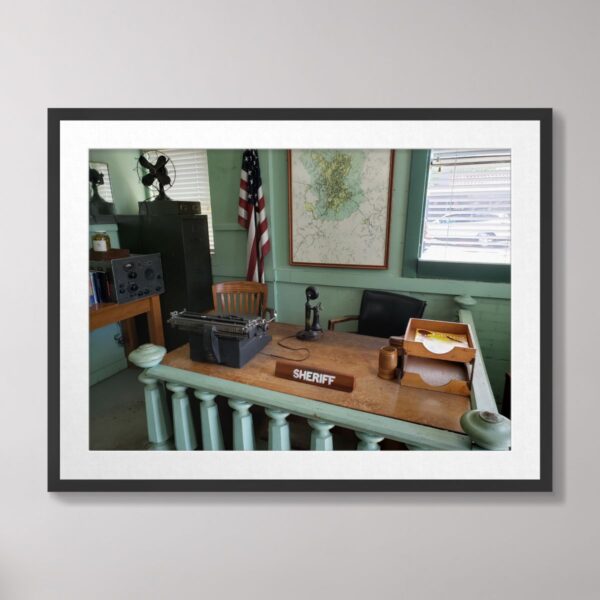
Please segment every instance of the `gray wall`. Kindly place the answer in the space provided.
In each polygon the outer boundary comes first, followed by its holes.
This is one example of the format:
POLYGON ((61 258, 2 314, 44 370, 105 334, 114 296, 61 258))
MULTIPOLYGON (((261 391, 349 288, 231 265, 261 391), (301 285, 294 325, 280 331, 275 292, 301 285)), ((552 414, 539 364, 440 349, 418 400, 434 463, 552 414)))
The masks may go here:
POLYGON ((146 2, 107 1, 93 5, 64 1, 24 2, 4 6, 0 28, 3 114, 0 161, 10 172, 3 185, 1 250, 8 268, 3 293, 1 357, 3 390, 0 437, 0 597, 9 599, 152 598, 178 597, 233 598, 590 598, 597 597, 598 511, 597 420, 599 416, 596 341, 586 334, 597 314, 598 282, 593 243, 597 239, 598 105, 599 6, 596 1, 446 2, 339 2, 328 9, 322 1, 274 2, 203 2, 146 2), (48 106, 387 106, 391 107, 550 106, 555 108, 555 208, 556 212, 555 289, 555 492, 551 494, 317 494, 175 494, 46 494, 46 370, 45 333, 46 110, 48 106))

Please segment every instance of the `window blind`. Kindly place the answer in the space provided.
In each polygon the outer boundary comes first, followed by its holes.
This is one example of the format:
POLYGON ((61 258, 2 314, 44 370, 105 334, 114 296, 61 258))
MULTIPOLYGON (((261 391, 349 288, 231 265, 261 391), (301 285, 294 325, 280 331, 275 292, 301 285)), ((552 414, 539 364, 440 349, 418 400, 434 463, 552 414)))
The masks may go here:
POLYGON ((506 149, 446 149, 431 151, 426 197, 420 260, 509 264, 510 260, 511 178, 511 152, 506 149))
MULTIPOLYGON (((173 186, 167 190, 167 195, 173 200, 182 201, 200 201, 202 213, 207 216, 210 248, 212 253, 214 249, 214 239, 211 206, 208 169, 207 152, 203 149, 159 149, 158 153, 163 153, 169 157, 175 168, 175 180, 173 186)), ((167 169, 172 178, 173 175, 167 163, 167 169)), ((154 190, 150 189, 154 196, 154 190)))
MULTIPOLYGON (((106 202, 113 203, 113 200, 111 184, 108 167, 108 163, 94 162, 89 162, 89 168, 94 169, 103 175, 104 181, 103 185, 97 185, 98 193, 106 202)), ((91 187, 91 183, 89 184, 90 194, 92 193, 91 187)))

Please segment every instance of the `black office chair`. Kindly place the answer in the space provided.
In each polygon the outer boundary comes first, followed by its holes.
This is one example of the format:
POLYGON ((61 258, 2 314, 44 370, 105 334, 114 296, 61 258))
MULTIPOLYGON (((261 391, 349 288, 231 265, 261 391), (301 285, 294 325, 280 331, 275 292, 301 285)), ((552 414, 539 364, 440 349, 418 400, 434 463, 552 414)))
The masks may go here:
POLYGON ((333 332, 337 324, 354 320, 358 320, 358 334, 386 338, 393 336, 403 336, 410 318, 422 318, 426 306, 426 302, 412 297, 383 291, 365 290, 363 293, 359 315, 347 316, 329 320, 328 329, 333 332))

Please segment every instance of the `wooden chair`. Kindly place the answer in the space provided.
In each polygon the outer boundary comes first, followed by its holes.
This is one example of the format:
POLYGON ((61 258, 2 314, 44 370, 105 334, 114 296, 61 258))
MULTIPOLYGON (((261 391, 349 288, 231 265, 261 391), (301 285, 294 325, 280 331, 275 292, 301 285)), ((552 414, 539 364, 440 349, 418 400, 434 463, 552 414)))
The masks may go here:
POLYGON ((216 283, 212 286, 213 302, 215 312, 249 315, 265 316, 267 312, 274 312, 267 307, 268 297, 268 288, 266 284, 248 281, 231 281, 227 282, 216 283))

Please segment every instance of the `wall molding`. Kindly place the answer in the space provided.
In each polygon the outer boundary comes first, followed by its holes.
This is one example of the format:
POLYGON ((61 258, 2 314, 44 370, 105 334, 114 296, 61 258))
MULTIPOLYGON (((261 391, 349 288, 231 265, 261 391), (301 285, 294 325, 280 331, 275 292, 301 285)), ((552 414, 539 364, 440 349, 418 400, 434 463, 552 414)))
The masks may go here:
MULTIPOLYGON (((266 271, 267 282, 275 286, 279 284, 298 285, 319 285, 325 287, 334 287, 360 289, 377 289, 394 292, 409 292, 436 295, 454 296, 468 295, 479 298, 486 298, 504 300, 510 300, 510 284, 499 283, 495 284, 487 283, 429 279, 405 278, 390 274, 379 274, 375 277, 367 277, 360 273, 345 273, 343 279, 339 279, 328 269, 317 273, 313 268, 310 273, 302 268, 295 267, 277 268, 274 272, 266 271)), ((235 268, 225 268, 217 265, 212 275, 216 278, 239 279, 245 279, 245 274, 235 268)))
POLYGON ((240 225, 236 222, 214 223, 213 221, 213 231, 237 231, 241 233, 246 233, 246 230, 240 225))
POLYGON ((404 291, 428 294, 451 295, 463 295, 467 294, 476 297, 510 300, 510 284, 502 283, 489 283, 435 279, 407 278, 388 273, 354 273, 332 274, 330 268, 324 269, 322 273, 312 269, 310 273, 301 268, 293 267, 275 269, 274 279, 276 283, 299 284, 313 284, 331 287, 356 288, 363 289, 368 288, 400 292, 404 291))

